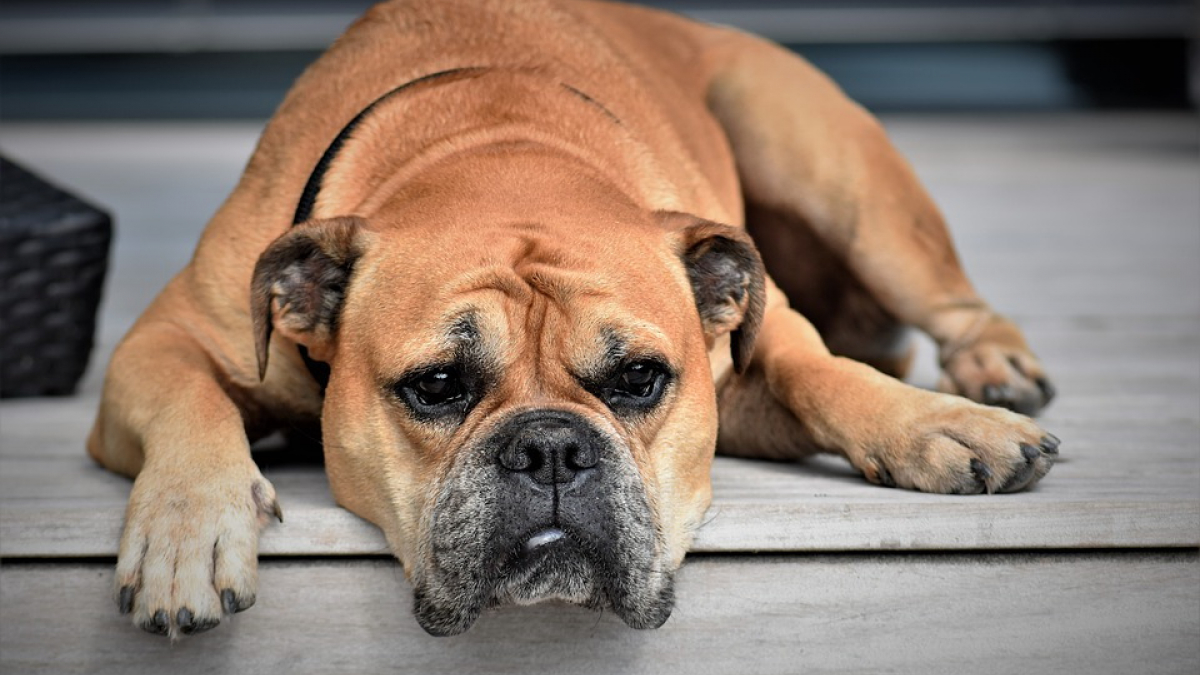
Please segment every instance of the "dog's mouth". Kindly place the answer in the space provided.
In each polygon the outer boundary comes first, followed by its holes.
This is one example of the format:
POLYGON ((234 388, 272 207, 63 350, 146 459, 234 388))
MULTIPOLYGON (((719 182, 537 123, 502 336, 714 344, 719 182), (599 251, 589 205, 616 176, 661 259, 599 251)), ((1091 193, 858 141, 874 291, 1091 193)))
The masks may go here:
MULTIPOLYGON (((552 526, 534 533, 508 556, 493 561, 465 577, 471 581, 457 588, 436 582, 418 585, 415 592, 414 611, 418 624, 434 636, 450 636, 466 632, 486 609, 512 604, 525 605, 557 600, 598 611, 611 610, 632 628, 658 628, 668 619, 674 606, 673 573, 657 569, 613 569, 606 556, 574 534, 552 526)), ((455 573, 452 578, 464 579, 455 573)))
MULTIPOLYGON (((424 629, 434 635, 456 635, 468 630, 485 608, 514 604, 525 605, 554 599, 596 610, 611 610, 633 628, 656 628, 668 619, 673 607, 673 573, 664 559, 663 546, 638 472, 619 445, 587 430, 564 437, 569 447, 586 447, 594 459, 568 477, 557 471, 558 479, 538 481, 526 467, 517 472, 494 460, 498 453, 494 442, 466 456, 444 484, 432 515, 425 552, 411 574, 415 589, 415 616, 424 629)), ((559 427, 538 430, 553 437, 559 427)), ((556 416, 553 424, 575 424, 556 416)))
POLYGON ((602 607, 605 601, 598 593, 596 564, 585 554, 576 537, 569 535, 560 528, 552 526, 541 530, 526 538, 508 559, 487 603, 492 607, 507 604, 529 604, 545 600, 555 599, 591 607, 602 607))

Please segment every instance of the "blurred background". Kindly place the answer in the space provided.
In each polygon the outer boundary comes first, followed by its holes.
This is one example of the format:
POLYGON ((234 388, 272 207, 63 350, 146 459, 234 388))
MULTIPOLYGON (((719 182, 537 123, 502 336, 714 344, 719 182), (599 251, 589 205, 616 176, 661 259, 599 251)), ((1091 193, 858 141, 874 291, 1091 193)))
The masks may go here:
MULTIPOLYGON (((804 1, 661 0, 643 3, 759 33, 796 49, 834 77, 854 97, 875 111, 1044 111, 1094 109, 1186 109, 1195 107, 1200 90, 1196 41, 1200 20, 1192 0, 816 0, 804 1)), ((96 119, 248 119, 268 117, 294 78, 371 2, 367 0, 130 0, 107 2, 58 0, 6 0, 0 7, 0 116, 7 120, 96 119)))

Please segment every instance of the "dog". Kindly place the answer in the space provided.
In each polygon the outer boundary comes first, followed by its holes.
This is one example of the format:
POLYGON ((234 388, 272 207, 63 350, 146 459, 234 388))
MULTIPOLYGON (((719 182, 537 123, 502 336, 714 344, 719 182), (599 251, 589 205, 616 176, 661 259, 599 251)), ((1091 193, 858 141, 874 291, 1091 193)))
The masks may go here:
POLYGON ((373 7, 300 77, 267 126, 235 190, 210 221, 191 260, 139 319, 113 354, 87 451, 111 471, 134 477, 116 568, 116 603, 142 629, 173 637, 201 632, 255 603, 258 532, 281 513, 274 489, 251 460, 250 443, 273 430, 320 422, 327 475, 337 503, 381 528, 413 587, 415 619, 432 635, 462 634, 488 606, 555 599, 613 612, 633 628, 658 627, 672 612, 674 577, 710 502, 713 453, 792 460, 817 452, 839 453, 872 484, 940 493, 1009 493, 1035 485, 1053 466, 1060 442, 1029 418, 1053 398, 1053 386, 1016 326, 992 311, 969 284, 937 208, 875 120, 805 60, 761 38, 658 11, 610 3, 542 0, 400 0, 373 7), (936 340, 943 377, 936 393, 904 384, 914 328, 936 340))

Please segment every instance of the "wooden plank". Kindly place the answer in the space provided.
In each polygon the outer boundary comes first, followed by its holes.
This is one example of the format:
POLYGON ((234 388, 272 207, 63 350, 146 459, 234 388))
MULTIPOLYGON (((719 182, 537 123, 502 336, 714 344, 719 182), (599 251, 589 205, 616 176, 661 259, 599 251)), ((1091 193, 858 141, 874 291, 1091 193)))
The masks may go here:
MULTIPOLYGON (((1200 547, 1200 502, 1179 500, 1127 502, 1029 502, 997 509, 983 500, 961 501, 957 497, 939 505, 898 502, 849 503, 830 498, 713 504, 691 550, 698 552, 806 552, 912 550, 968 550, 1175 547, 1200 547)), ((124 509, 48 506, 39 508, 5 508, 0 515, 0 558, 19 558, 116 556, 124 509)), ((260 556, 331 555, 388 555, 388 548, 379 530, 339 507, 288 506, 286 523, 268 526, 260 541, 260 556)))
POLYGON ((891 672, 936 674, 987 673, 1195 674, 1200 668, 1200 564, 1194 552, 1087 554, 694 557, 679 575, 676 611, 657 631, 633 631, 613 616, 555 604, 491 610, 464 636, 438 639, 425 635, 411 616, 411 592, 398 566, 388 561, 284 561, 263 563, 257 606, 208 633, 174 643, 139 631, 118 615, 111 598, 112 571, 107 564, 6 564, 0 568, 0 671, 105 674, 251 672, 304 674, 333 672, 506 673, 771 673, 891 672))
MULTIPOLYGON (((725 552, 754 551, 925 550, 1200 546, 1200 500, 1186 459, 1175 469, 1163 461, 1161 474, 1148 469, 1149 480, 1130 485, 1124 468, 1113 467, 1076 477, 1072 472, 1089 467, 1082 459, 1055 468, 1057 482, 1027 493, 989 497, 933 495, 880 488, 866 484, 838 459, 820 459, 797 465, 718 458, 714 472, 715 501, 695 541, 695 551, 725 552)), ((130 483, 83 463, 74 465, 91 479, 76 473, 57 477, 60 487, 76 490, 77 497, 5 499, 0 514, 0 557, 114 556, 130 483)), ((285 523, 268 527, 260 543, 263 556, 386 554, 387 547, 377 529, 334 505, 324 474, 318 467, 290 467, 266 472, 279 491, 286 515, 285 523)), ((23 484, 37 488, 37 480, 29 477, 23 484)))

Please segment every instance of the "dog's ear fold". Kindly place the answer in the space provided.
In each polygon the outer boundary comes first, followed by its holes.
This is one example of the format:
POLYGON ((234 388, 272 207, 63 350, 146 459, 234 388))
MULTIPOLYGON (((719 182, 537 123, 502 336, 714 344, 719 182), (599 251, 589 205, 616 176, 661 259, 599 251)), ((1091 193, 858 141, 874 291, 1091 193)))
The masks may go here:
POLYGON ((255 266, 251 286, 251 310, 259 375, 263 380, 267 370, 270 338, 273 330, 302 345, 318 360, 326 360, 335 334, 337 322, 354 265, 361 253, 358 235, 364 224, 358 217, 340 217, 299 224, 275 240, 260 256, 255 266))
POLYGON ((743 372, 750 361, 763 316, 765 304, 765 271, 759 254, 748 234, 741 229, 709 221, 684 213, 666 212, 659 214, 663 226, 677 233, 679 252, 686 268, 706 337, 711 340, 730 333, 733 365, 737 372, 743 372))

